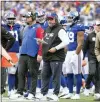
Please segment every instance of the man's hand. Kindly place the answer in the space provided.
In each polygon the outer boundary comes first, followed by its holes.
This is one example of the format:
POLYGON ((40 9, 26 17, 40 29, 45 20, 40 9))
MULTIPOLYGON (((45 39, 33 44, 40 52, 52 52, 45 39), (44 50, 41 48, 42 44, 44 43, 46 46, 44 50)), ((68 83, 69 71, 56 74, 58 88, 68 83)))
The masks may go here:
POLYGON ((7 56, 7 60, 12 61, 12 58, 9 56, 7 56))
POLYGON ((53 47, 52 48, 48 50, 48 52, 53 53, 57 52, 56 51, 56 49, 57 48, 53 47))
POLYGON ((40 62, 41 62, 42 58, 42 56, 38 55, 37 57, 37 61, 40 62))
POLYGON ((37 44, 41 44, 40 40, 42 40, 38 38, 34 38, 37 42, 37 44))
POLYGON ((83 67, 87 64, 86 61, 87 60, 82 60, 82 67, 83 67))
POLYGON ((37 44, 49 44, 46 42, 42 39, 38 38, 34 38, 37 42, 37 44))

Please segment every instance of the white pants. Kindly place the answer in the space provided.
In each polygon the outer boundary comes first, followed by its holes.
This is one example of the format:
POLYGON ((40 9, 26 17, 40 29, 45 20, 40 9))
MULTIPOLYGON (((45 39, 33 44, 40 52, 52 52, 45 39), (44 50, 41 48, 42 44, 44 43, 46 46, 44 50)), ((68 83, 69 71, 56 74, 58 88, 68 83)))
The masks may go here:
MULTIPOLYGON (((18 66, 18 61, 15 66, 16 67, 11 67, 9 68, 8 66, 8 73, 11 74, 15 74, 18 66)), ((17 53, 17 56, 19 60, 19 53, 17 53)))
POLYGON ((72 73, 77 74, 81 73, 82 69, 82 50, 76 59, 75 62, 72 63, 74 64, 70 63, 72 57, 75 53, 75 51, 68 51, 64 62, 63 65, 63 69, 62 67, 63 74, 65 74, 72 73))
POLYGON ((89 74, 89 66, 88 61, 88 57, 85 57, 85 60, 87 64, 83 67, 82 66, 82 70, 83 76, 85 74, 89 74))

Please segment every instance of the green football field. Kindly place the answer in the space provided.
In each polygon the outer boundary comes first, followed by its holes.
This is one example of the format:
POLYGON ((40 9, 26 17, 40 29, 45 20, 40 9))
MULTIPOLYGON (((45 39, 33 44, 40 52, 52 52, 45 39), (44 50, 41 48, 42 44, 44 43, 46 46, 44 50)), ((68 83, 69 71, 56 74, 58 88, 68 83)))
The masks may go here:
POLYGON ((60 99, 60 102, 95 102, 92 100, 94 100, 93 96, 86 97, 83 95, 81 95, 81 99, 80 100, 76 100, 66 99, 60 99))
MULTIPOLYGON (((58 102, 96 102, 92 100, 94 99, 93 96, 90 95, 89 97, 85 97, 85 96, 81 94, 81 99, 80 100, 76 100, 66 99, 60 99, 60 101, 58 102)), ((19 101, 20 100, 16 101, 18 100, 11 100, 7 98, 7 93, 5 93, 3 98, 2 99, 1 98, 2 102, 45 102, 43 101, 37 101, 29 100, 31 101, 27 100, 19 101)), ((44 101, 47 102, 49 101, 44 101)))

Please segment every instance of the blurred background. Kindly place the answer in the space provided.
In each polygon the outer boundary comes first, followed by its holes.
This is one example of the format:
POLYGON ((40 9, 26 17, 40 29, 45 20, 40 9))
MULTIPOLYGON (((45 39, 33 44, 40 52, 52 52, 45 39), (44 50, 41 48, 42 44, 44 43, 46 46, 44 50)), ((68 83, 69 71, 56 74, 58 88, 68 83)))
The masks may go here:
POLYGON ((1 4, 1 16, 3 20, 5 19, 4 14, 9 11, 9 10, 14 12, 16 16, 18 22, 21 22, 21 16, 25 14, 26 12, 31 10, 35 11, 41 9, 39 10, 43 9, 46 15, 47 14, 50 12, 56 12, 59 16, 63 17, 62 16, 68 15, 66 14, 71 10, 76 10, 80 13, 81 17, 81 22, 83 22, 85 26, 86 25, 91 25, 94 21, 96 19, 100 18, 100 2, 95 2, 91 1, 93 2, 85 1, 71 1, 73 2, 67 1, 52 1, 54 2, 46 1, 36 1, 28 0, 27 2, 18 0, 17 1, 7 0, 6 1, 2 1, 1 4))

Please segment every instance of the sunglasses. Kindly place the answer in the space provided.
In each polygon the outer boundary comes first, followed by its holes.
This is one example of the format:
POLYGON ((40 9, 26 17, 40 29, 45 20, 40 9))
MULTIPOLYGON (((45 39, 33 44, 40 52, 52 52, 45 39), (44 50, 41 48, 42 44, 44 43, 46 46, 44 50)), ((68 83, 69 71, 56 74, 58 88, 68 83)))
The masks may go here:
POLYGON ((100 24, 97 24, 97 26, 100 26, 100 24))

